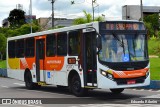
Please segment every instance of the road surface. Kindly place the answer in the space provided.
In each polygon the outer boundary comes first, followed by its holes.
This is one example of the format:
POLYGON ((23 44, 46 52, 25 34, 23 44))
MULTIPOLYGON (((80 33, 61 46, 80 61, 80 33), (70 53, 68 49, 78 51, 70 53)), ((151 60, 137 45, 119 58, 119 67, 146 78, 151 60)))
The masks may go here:
POLYGON ((28 100, 37 101, 41 101, 40 103, 30 104, 26 104, 24 103, 19 105, 15 104, 15 105, 6 104, 1 104, 0 107, 49 107, 98 107, 121 107, 119 106, 126 107, 130 106, 133 107, 137 107, 137 106, 141 107, 145 106, 148 107, 152 106, 153 107, 158 107, 158 105, 154 103, 156 103, 156 100, 160 105, 160 90, 154 90, 134 89, 125 89, 123 93, 119 95, 112 94, 109 90, 102 90, 98 89, 89 91, 88 95, 85 97, 78 98, 73 95, 66 89, 60 89, 55 86, 44 86, 40 88, 42 89, 32 90, 27 90, 24 85, 24 82, 17 80, 9 78, 6 78, 0 77, 0 102, 2 103, 2 99, 5 100, 12 99, 24 101, 28 100), (150 101, 149 103, 145 104, 144 105, 146 99, 150 101))

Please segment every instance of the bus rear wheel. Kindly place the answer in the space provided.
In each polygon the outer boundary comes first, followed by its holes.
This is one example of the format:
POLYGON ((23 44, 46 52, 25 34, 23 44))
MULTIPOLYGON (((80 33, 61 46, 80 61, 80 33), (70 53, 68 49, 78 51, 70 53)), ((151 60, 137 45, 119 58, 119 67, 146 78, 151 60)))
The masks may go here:
POLYGON ((117 94, 119 94, 123 92, 124 90, 124 88, 121 88, 117 89, 110 89, 112 93, 117 94))
POLYGON ((84 96, 87 92, 87 89, 81 87, 81 83, 80 78, 78 75, 74 75, 72 79, 71 80, 71 87, 70 85, 71 91, 75 96, 80 97, 84 96))

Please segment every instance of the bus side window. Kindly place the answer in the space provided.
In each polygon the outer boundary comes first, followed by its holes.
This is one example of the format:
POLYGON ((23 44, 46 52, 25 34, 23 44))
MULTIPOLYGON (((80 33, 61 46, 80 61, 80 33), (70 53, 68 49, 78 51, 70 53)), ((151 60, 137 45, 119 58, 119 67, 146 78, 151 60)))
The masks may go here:
POLYGON ((28 57, 34 57, 34 53, 35 45, 34 46, 35 42, 35 39, 33 38, 28 38, 27 40, 26 38, 25 47, 25 56, 28 57))
POLYGON ((64 33, 59 33, 57 36, 57 55, 64 56, 68 55, 67 54, 67 33, 65 32, 66 33, 62 32, 64 33))
POLYGON ((15 41, 9 41, 8 44, 8 54, 9 58, 15 58, 15 41))
POLYGON ((46 56, 49 57, 57 55, 56 54, 56 39, 54 34, 49 34, 48 36, 47 34, 46 43, 46 56))
POLYGON ((69 38, 68 43, 69 41, 68 45, 69 43, 68 48, 68 54, 71 55, 78 55, 79 54, 80 46, 80 42, 79 44, 80 40, 79 41, 80 37, 80 32, 78 31, 71 31, 73 32, 69 32, 69 38))
POLYGON ((17 58, 24 57, 24 39, 20 39, 22 40, 17 40, 16 45, 16 56, 17 58))

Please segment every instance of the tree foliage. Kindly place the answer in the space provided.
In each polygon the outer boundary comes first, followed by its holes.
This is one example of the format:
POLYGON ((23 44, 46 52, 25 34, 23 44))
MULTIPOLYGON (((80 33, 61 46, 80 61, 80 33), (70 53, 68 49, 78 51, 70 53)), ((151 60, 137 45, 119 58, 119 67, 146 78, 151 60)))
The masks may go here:
POLYGON ((159 15, 157 14, 153 14, 151 15, 145 16, 144 19, 145 22, 151 23, 151 25, 152 25, 154 29, 159 29, 159 15))
POLYGON ((157 37, 158 35, 158 33, 157 33, 159 29, 159 15, 157 14, 151 14, 153 15, 148 15, 144 17, 144 21, 146 28, 147 26, 148 32, 148 33, 150 37, 155 36, 157 37))
MULTIPOLYGON (((73 23, 75 25, 87 23, 89 23, 93 21, 93 18, 91 14, 86 12, 87 11, 83 10, 84 16, 85 17, 80 17, 75 19, 73 23)), ((96 17, 94 21, 104 21, 105 19, 101 16, 97 17, 96 17)))
POLYGON ((1 58, 0 59, 2 59, 6 52, 6 38, 4 34, 0 33, 0 54, 1 58))
MULTIPOLYGON (((14 29, 8 28, 0 28, 0 58, 2 56, 4 60, 6 53, 6 38, 11 37, 17 36, 21 35, 28 34, 31 32, 31 29, 30 24, 25 24, 23 25, 19 28, 14 29)), ((40 27, 37 25, 33 23, 32 25, 32 32, 34 33, 40 30, 40 27)))
POLYGON ((10 23, 10 27, 13 28, 17 28, 26 23, 25 20, 25 12, 23 10, 19 9, 14 9, 10 11, 9 15, 8 20, 10 23))

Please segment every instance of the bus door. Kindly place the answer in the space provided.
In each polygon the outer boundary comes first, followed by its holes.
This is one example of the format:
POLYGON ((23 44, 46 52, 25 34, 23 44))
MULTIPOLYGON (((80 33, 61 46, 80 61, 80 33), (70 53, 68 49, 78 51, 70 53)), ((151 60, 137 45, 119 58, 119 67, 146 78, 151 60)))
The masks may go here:
POLYGON ((45 50, 45 46, 44 48, 45 44, 44 46, 45 40, 46 39, 37 39, 36 42, 36 76, 37 82, 44 81, 45 81, 45 75, 44 68, 44 64, 45 50))
POLYGON ((84 58, 83 56, 84 60, 83 58, 84 68, 84 80, 85 86, 97 86, 95 85, 97 82, 97 63, 96 58, 97 60, 96 55, 96 34, 93 30, 93 32, 90 32, 84 33, 83 38, 84 44, 83 49, 84 47, 83 52, 84 50, 83 54, 84 58))

